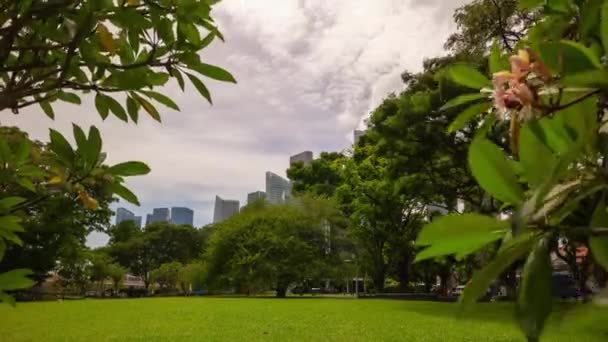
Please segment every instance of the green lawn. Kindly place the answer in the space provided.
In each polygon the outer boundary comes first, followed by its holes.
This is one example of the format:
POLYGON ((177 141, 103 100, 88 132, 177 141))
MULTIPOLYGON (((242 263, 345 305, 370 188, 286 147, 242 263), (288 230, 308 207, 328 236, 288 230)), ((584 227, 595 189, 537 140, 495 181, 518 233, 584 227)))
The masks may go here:
MULTIPOLYGON (((508 341, 523 341, 512 320, 512 305, 500 303, 479 305, 480 310, 473 314, 461 315, 457 304, 385 300, 309 298, 297 299, 243 298, 152 298, 146 299, 87 300, 55 302, 21 303, 15 308, 0 304, 0 341, 257 341, 508 341)), ((608 310, 580 306, 572 310, 562 310, 552 317, 543 341, 608 341, 608 310)))

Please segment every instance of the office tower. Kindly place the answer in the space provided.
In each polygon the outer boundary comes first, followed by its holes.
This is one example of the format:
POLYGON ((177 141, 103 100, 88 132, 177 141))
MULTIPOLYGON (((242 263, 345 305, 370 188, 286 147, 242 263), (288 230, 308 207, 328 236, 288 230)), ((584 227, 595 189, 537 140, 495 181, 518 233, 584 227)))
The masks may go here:
POLYGON ((184 224, 193 226, 193 216, 194 212, 190 209, 185 207, 172 207, 171 210, 171 215, 170 222, 173 224, 184 224))
POLYGON ((261 200, 265 200, 266 198, 266 193, 262 191, 257 191, 255 192, 249 193, 247 197, 247 204, 250 204, 256 201, 261 200))
POLYGON ((214 214, 214 218, 213 222, 216 223, 221 222, 238 213, 239 211, 239 200, 225 200, 218 196, 217 195, 215 199, 214 214))
POLYGON ((292 186, 291 182, 271 172, 266 172, 266 198, 269 203, 276 204, 284 203, 291 195, 292 186))
POLYGON ((293 164, 298 162, 302 162, 304 166, 310 166, 313 160, 313 153, 310 151, 305 151, 298 154, 294 155, 290 157, 290 165, 294 165, 293 164))
POLYGON ((118 207, 116 211, 116 225, 120 224, 122 222, 129 220, 135 221, 135 217, 134 213, 127 209, 122 207, 118 207))
POLYGON ((133 221, 134 221, 136 226, 138 227, 136 228, 141 228, 142 226, 142 216, 134 216, 133 221))
POLYGON ((354 144, 356 145, 361 137, 365 134, 365 131, 363 130, 354 130, 353 134, 354 140, 354 144))
POLYGON ((169 222, 170 220, 170 213, 169 208, 154 208, 152 214, 148 214, 147 216, 146 225, 157 222, 169 222))

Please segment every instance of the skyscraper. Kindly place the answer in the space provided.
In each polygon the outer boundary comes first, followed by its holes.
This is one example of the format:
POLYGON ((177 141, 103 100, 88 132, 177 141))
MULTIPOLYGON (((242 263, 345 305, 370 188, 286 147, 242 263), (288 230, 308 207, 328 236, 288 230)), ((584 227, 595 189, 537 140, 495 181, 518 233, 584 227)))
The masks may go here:
POLYGON ((116 209, 116 225, 120 224, 120 223, 128 220, 135 221, 135 217, 134 213, 127 209, 122 207, 120 207, 116 209))
POLYGON ((266 174, 266 198, 269 203, 276 204, 284 203, 291 195, 292 185, 290 181, 283 178, 273 173, 268 171, 266 174))
POLYGON ((214 214, 214 218, 213 222, 216 223, 221 222, 238 213, 239 211, 239 204, 240 204, 238 200, 225 200, 218 196, 217 195, 215 199, 214 214))
POLYGON ((354 140, 354 144, 356 145, 361 137, 365 134, 365 130, 354 130, 353 135, 354 140))
POLYGON ((193 226, 193 216, 194 212, 190 209, 185 207, 172 207, 171 210, 171 215, 170 222, 173 224, 184 224, 193 226))
POLYGON ((257 191, 255 192, 249 193, 247 197, 247 204, 250 204, 256 201, 261 200, 265 200, 266 198, 266 193, 262 191, 257 191))
POLYGON ((302 162, 304 166, 310 166, 312 162, 313 158, 313 153, 310 151, 305 151, 298 154, 294 155, 290 157, 290 165, 294 165, 293 164, 298 162, 302 162))
POLYGON ((157 222, 169 222, 170 220, 170 213, 169 208, 154 208, 152 214, 148 214, 147 216, 146 225, 157 222))

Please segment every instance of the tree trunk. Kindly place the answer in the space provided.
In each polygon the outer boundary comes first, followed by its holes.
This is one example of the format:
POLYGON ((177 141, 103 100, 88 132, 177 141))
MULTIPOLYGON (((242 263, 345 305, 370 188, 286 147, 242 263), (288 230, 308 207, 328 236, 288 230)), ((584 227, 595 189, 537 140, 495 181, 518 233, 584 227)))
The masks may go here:
POLYGON ((399 288, 400 292, 404 292, 407 290, 409 283, 409 279, 411 262, 411 258, 409 254, 406 254, 401 257, 398 263, 397 275, 399 283, 399 288))
POLYGON ((276 297, 279 298, 284 298, 286 297, 287 287, 286 285, 281 284, 277 284, 276 293, 276 297))

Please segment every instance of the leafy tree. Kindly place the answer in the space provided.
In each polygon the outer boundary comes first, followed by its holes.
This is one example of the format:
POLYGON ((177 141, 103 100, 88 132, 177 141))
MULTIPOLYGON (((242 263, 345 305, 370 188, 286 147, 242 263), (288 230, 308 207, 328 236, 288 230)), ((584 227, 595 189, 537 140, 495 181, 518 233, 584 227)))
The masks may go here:
POLYGON ((87 257, 87 252, 83 249, 73 251, 70 255, 67 255, 59 261, 59 265, 57 269, 57 273, 60 278, 60 282, 64 290, 64 295, 66 291, 80 295, 84 295, 89 283, 91 276, 91 271, 89 259, 87 257))
POLYGON ((116 243, 125 242, 137 236, 140 232, 140 228, 136 226, 135 222, 131 220, 127 220, 121 222, 118 224, 109 228, 108 230, 108 234, 110 238, 108 243, 111 244, 116 243))
POLYGON ((107 266, 107 271, 108 277, 112 280, 114 292, 116 295, 118 292, 126 274, 127 274, 127 270, 123 267, 116 263, 112 263, 107 266))
POLYGON ((177 288, 178 283, 180 280, 180 272, 182 272, 183 265, 179 262, 163 263, 156 269, 152 270, 150 273, 150 280, 159 284, 161 290, 172 290, 177 288))
POLYGON ((291 205, 268 205, 252 210, 247 210, 219 224, 210 241, 204 257, 208 265, 207 283, 215 288, 236 288, 238 292, 250 294, 271 288, 276 290, 277 297, 284 297, 290 285, 316 276, 320 268, 330 259, 337 257, 337 251, 332 248, 330 227, 327 223, 330 219, 320 212, 311 213, 309 204, 306 201, 291 205))
POLYGON ((183 266, 180 270, 178 277, 178 284, 183 294, 187 295, 191 293, 192 290, 199 290, 203 288, 205 279, 205 267, 202 263, 198 262, 196 263, 191 263, 183 266))
POLYGON ((302 163, 296 163, 287 170, 287 175, 293 182, 293 190, 295 194, 307 193, 319 196, 331 197, 341 182, 340 174, 340 168, 345 157, 343 154, 336 152, 322 152, 318 158, 312 161, 311 166, 306 166, 302 163))
POLYGON ((452 66, 448 72, 453 80, 472 89, 479 89, 479 93, 463 95, 449 102, 460 106, 481 95, 491 97, 493 110, 486 116, 495 115, 497 126, 506 125, 509 129, 500 131, 509 148, 497 145, 482 134, 475 138, 469 148, 468 161, 472 172, 481 187, 499 201, 511 217, 507 220, 498 220, 494 217, 477 214, 451 215, 440 218, 425 227, 418 236, 418 245, 428 246, 417 257, 421 260, 445 254, 462 258, 498 240, 501 245, 495 257, 473 276, 460 299, 464 306, 474 303, 497 277, 518 261, 525 260, 518 292, 516 311, 520 327, 529 341, 538 341, 552 306, 552 274, 551 253, 559 248, 558 241, 588 245, 597 264, 607 267, 606 208, 605 200, 606 144, 604 128, 605 117, 606 67, 601 61, 605 57, 608 44, 606 16, 608 5, 605 1, 520 1, 520 8, 536 11, 543 5, 542 18, 518 44, 523 48, 511 56, 495 47, 488 59, 492 81, 475 69, 465 65, 452 66), (510 72, 503 69, 507 59, 511 67, 510 72), (539 33, 552 32, 549 36, 539 33))
POLYGON ((95 93, 95 105, 103 119, 111 113, 123 121, 138 121, 138 113, 141 108, 156 120, 160 121, 159 113, 149 100, 156 101, 172 109, 179 110, 178 106, 166 96, 148 89, 165 85, 170 78, 175 78, 183 90, 185 75, 203 97, 212 102, 209 92, 197 74, 221 81, 236 82, 226 70, 203 62, 197 52, 208 46, 216 37, 224 39, 210 16, 211 6, 217 1, 179 0, 113 0, 35 1, 8 2, 2 5, 2 40, 0 44, 0 110, 11 109, 15 114, 21 108, 37 102, 48 116, 54 117, 52 103, 58 100, 76 104, 81 102, 78 94, 95 93), (109 94, 125 93, 126 102, 123 106, 109 94))

